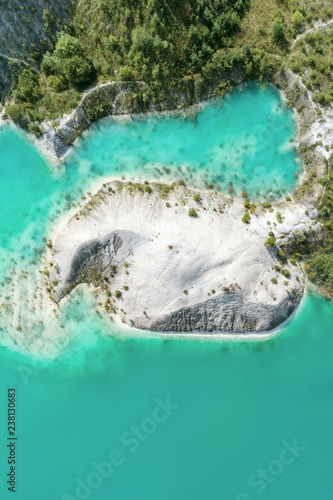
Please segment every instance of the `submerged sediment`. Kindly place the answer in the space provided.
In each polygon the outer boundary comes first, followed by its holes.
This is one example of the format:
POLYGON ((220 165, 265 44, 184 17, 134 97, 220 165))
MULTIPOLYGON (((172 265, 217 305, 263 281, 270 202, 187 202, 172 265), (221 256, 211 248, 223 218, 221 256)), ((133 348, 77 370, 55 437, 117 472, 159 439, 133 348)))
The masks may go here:
POLYGON ((56 235, 52 244, 52 264, 49 270, 53 299, 59 303, 81 284, 91 284, 102 294, 105 311, 112 317, 116 315, 126 324, 143 329, 166 332, 263 332, 273 329, 286 320, 298 304, 304 289, 304 277, 300 265, 295 261, 289 262, 282 249, 300 233, 311 231, 311 215, 300 205, 288 200, 274 207, 253 206, 248 224, 244 218, 245 209, 242 202, 216 192, 197 192, 182 186, 169 186, 161 184, 138 184, 115 181, 104 185, 93 198, 76 213, 56 235))

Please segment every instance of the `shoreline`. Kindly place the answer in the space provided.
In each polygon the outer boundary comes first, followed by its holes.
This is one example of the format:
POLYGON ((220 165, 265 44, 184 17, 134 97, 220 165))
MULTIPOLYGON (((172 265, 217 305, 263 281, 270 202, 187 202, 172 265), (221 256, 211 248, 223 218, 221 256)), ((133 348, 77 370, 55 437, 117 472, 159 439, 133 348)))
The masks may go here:
MULTIPOLYGON (((159 338, 163 340, 174 340, 195 341, 199 342, 204 341, 220 343, 227 343, 264 342, 269 341, 281 335, 286 330, 288 326, 302 311, 311 295, 316 295, 306 289, 299 303, 289 317, 281 324, 271 330, 259 333, 254 332, 234 333, 217 331, 215 332, 208 332, 194 331, 190 333, 182 333, 172 332, 170 333, 156 332, 149 330, 142 330, 123 324, 117 317, 114 321, 114 324, 121 329, 121 338, 135 339, 136 338, 159 338)), ((107 335, 113 337, 112 333, 107 335)))
MULTIPOLYGON (((99 333, 99 339, 103 338, 119 342, 135 340, 157 340, 175 342, 199 342, 219 344, 221 345, 244 344, 250 343, 257 344, 269 342, 286 334, 289 324, 293 321, 301 314, 312 295, 317 295, 307 290, 296 308, 290 316, 280 325, 272 330, 258 334, 252 332, 235 334, 231 334, 227 332, 207 333, 198 332, 188 333, 171 333, 155 332, 137 329, 124 324, 116 317, 112 325, 119 331, 111 332, 99 333)), ((68 345, 62 346, 61 350, 55 348, 53 353, 35 353, 20 349, 13 349, 13 346, 5 345, 0 345, 0 356, 10 360, 17 360, 22 368, 29 365, 41 364, 41 370, 64 360, 69 359, 77 354, 79 345, 71 345, 75 338, 70 338, 68 345)), ((318 298, 325 300, 322 296, 318 298)))
MULTIPOLYGON (((329 115, 330 110, 324 110, 323 117, 317 115, 317 110, 323 111, 323 108, 318 103, 314 103, 310 92, 305 88, 305 96, 295 96, 295 84, 303 86, 299 76, 288 70, 274 76, 273 80, 260 83, 256 80, 246 81, 239 79, 233 83, 232 89, 223 96, 214 96, 210 92, 200 101, 188 105, 184 101, 184 96, 175 96, 174 107, 160 110, 155 106, 150 106, 149 110, 140 112, 130 108, 122 109, 116 109, 106 115, 90 121, 85 116, 81 106, 87 97, 109 87, 116 87, 118 94, 126 95, 132 85, 145 86, 145 82, 122 82, 126 90, 121 90, 122 83, 110 81, 96 86, 84 93, 78 105, 70 114, 61 116, 54 120, 43 122, 44 133, 38 138, 27 132, 27 137, 31 139, 44 156, 55 165, 62 165, 77 146, 81 136, 85 136, 92 132, 95 125, 111 122, 121 122, 128 123, 132 120, 145 120, 152 116, 157 118, 176 117, 190 118, 201 112, 206 106, 214 105, 214 101, 223 104, 223 99, 227 98, 233 92, 241 91, 248 86, 254 84, 264 88, 270 87, 278 94, 284 106, 291 106, 294 115, 295 129, 292 144, 297 150, 306 149, 301 155, 302 171, 293 190, 289 194, 299 199, 308 196, 304 191, 304 187, 308 188, 311 173, 314 169, 319 177, 326 174, 327 153, 324 146, 312 148, 315 141, 314 133, 326 135, 327 129, 326 120, 329 115), (65 151, 61 155, 57 155, 52 145, 54 140, 66 141, 65 151), (296 99, 292 106, 289 104, 292 99, 296 99), (177 107, 177 99, 182 102, 177 107), (58 125, 52 128, 52 123, 58 125), (303 108, 301 112, 297 108, 303 108)), ((319 199, 324 188, 316 183, 312 187, 315 191, 314 196, 310 197, 312 201, 319 199)))
MULTIPOLYGON (((278 259, 275 254, 279 248, 287 245, 297 232, 307 230, 310 220, 301 205, 285 202, 280 205, 284 219, 275 229, 276 247, 269 250, 265 243, 269 229, 266 222, 273 216, 259 206, 247 225, 241 220, 244 213, 243 203, 229 196, 209 191, 198 191, 180 186, 172 188, 162 184, 150 183, 148 195, 143 184, 114 181, 108 185, 104 183, 102 188, 72 215, 68 215, 52 232, 52 250, 48 255, 52 265, 48 269, 52 298, 59 303, 80 283, 93 283, 97 290, 113 291, 126 285, 121 316, 123 321, 140 329, 172 332, 176 320, 178 332, 201 330, 215 331, 214 323, 219 331, 248 332, 247 321, 253 321, 257 331, 265 331, 264 325, 270 325, 273 311, 281 318, 279 325, 290 315, 303 291, 304 273, 296 262, 283 261, 287 280, 279 275, 278 259), (193 195, 200 193, 200 202, 194 205, 198 213, 194 220, 186 212, 193 204, 193 195), (205 328, 199 327, 203 312, 208 310, 211 318, 205 328), (234 302, 243 308, 243 317, 236 314, 234 302), (159 196, 163 186, 168 189, 168 195, 159 196), (100 271, 97 263, 101 258, 104 263, 100 271), (177 315, 182 309, 189 318, 177 315), (126 308, 132 319, 126 320, 126 308), (231 321, 226 331, 222 325, 231 321), (112 279, 107 278, 110 266, 112 279), (92 247, 88 254, 83 249, 92 247), (117 239, 123 243, 114 246, 117 239), (219 266, 219 275, 213 270, 219 266), (101 281, 100 273, 107 275, 101 281), (114 277, 113 266, 118 269, 114 277), (149 270, 144 264, 149 261, 149 270), (206 262, 203 269, 200 262, 206 262), (205 234, 204 241, 199 235, 205 234), (150 282, 149 288, 143 285, 150 282), (197 315, 193 323, 193 314, 197 315)), ((116 312, 119 302, 112 298, 105 309, 116 312)))
MULTIPOLYGON (((279 334, 283 327, 280 325, 271 331, 258 334, 251 332, 238 334, 221 332, 217 333, 175 333, 161 334, 164 338, 183 337, 181 338, 215 339, 222 337, 226 340, 230 339, 244 341, 246 335, 246 340, 251 341, 262 340, 267 340, 279 334)), ((157 116, 162 118, 166 115, 171 117, 169 118, 177 117, 181 115, 185 118, 192 113, 196 114, 207 106, 212 105, 213 100, 206 100, 185 109, 171 111, 140 113, 134 115, 117 115, 106 117, 96 122, 96 125, 104 121, 130 121, 136 118, 146 120, 148 116, 157 116)), ((109 177, 103 177, 94 181, 94 187, 90 189, 92 193, 90 199, 98 192, 100 183, 113 181, 120 177, 116 174, 109 177)), ((59 221, 59 225, 51 229, 51 236, 53 236, 60 226, 64 226, 77 210, 77 207, 73 207, 66 215, 65 219, 59 221)), ((301 136, 301 125, 298 113, 294 109, 297 127, 297 133, 295 132, 293 140, 294 145, 301 136)), ((63 164, 64 160, 55 160, 50 152, 44 151, 44 156, 46 152, 47 159, 51 161, 53 166, 57 167, 59 163, 63 164)), ((302 176, 299 180, 295 190, 302 184, 303 178, 306 174, 305 168, 303 164, 302 176)), ((268 84, 273 86, 282 97, 283 95, 287 104, 287 96, 272 84, 268 84)), ((25 139, 31 139, 31 135, 23 131, 25 139)), ((86 134, 93 133, 93 126, 85 132, 86 134)), ((212 191, 204 190, 200 190, 200 192, 208 194, 212 191)), ((137 335, 138 329, 133 329, 133 336, 137 335)), ((149 330, 146 330, 142 335, 149 336, 149 330)), ((276 209, 281 202, 272 204, 276 209)), ((35 143, 37 147, 41 147, 37 139, 35 143)), ((68 155, 72 152, 74 148, 69 148, 68 155)), ((20 126, 14 128, 21 132, 20 126)), ((286 322, 294 316, 293 312, 286 322)), ((4 126, 9 122, 5 119, 4 126)), ((291 194, 294 200, 294 190, 291 194)), ((158 332, 151 335, 158 336, 158 332)), ((242 83, 238 88, 243 85, 242 83)))

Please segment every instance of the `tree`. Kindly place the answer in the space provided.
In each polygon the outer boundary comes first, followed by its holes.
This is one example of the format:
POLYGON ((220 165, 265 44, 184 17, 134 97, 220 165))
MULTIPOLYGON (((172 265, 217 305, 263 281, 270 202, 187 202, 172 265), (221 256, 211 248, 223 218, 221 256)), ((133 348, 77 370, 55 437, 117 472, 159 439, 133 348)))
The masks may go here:
POLYGON ((38 76, 36 72, 31 68, 27 68, 22 71, 19 76, 13 94, 15 98, 25 102, 35 102, 40 96, 40 92, 38 84, 38 76))
POLYGON ((81 85, 92 80, 93 70, 92 64, 89 61, 82 57, 78 56, 75 56, 65 60, 62 66, 62 72, 65 77, 69 83, 76 85, 81 85))
POLYGON ((295 11, 291 18, 291 22, 293 26, 296 30, 299 30, 302 26, 304 22, 304 18, 301 12, 297 11, 295 11))
POLYGON ((49 83, 57 90, 62 90, 69 85, 82 85, 92 80, 95 73, 92 63, 85 57, 83 47, 80 41, 76 38, 63 32, 59 32, 55 49, 52 55, 48 52, 44 56, 41 66, 43 73, 49 77, 49 83), (50 79, 51 75, 55 77, 50 79))
POLYGON ((57 41, 53 56, 58 59, 63 60, 71 58, 77 56, 83 57, 84 51, 81 42, 76 38, 64 32, 61 32, 58 34, 57 41))
POLYGON ((285 24, 282 15, 277 15, 273 21, 272 20, 271 29, 271 37, 273 42, 280 44, 284 42, 285 40, 285 24))
POLYGON ((127 65, 125 66, 121 66, 119 70, 119 79, 123 81, 130 81, 134 79, 134 77, 132 69, 128 66, 127 65))

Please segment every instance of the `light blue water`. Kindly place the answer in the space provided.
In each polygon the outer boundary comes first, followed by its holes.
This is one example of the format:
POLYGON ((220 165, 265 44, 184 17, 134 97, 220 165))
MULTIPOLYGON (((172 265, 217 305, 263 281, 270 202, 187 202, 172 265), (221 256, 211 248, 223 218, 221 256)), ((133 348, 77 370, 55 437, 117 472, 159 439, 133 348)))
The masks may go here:
POLYGON ((232 177, 236 194, 243 188, 239 168, 246 172, 248 192, 269 195, 273 185, 286 192, 291 189, 298 164, 293 151, 287 148, 293 129, 292 114, 278 106, 279 95, 251 86, 246 92, 233 94, 221 108, 209 106, 193 121, 172 119, 132 123, 128 125, 104 124, 88 134, 59 171, 45 161, 23 135, 6 126, 0 133, 0 307, 0 339, 12 349, 2 349, 0 357, 0 498, 13 498, 6 488, 6 403, 7 388, 13 386, 17 389, 18 459, 16 500, 70 500, 84 498, 100 500, 172 500, 230 499, 247 500, 259 497, 269 500, 330 499, 332 490, 331 455, 333 401, 330 396, 333 381, 332 356, 333 341, 332 332, 333 307, 325 301, 310 296, 302 310, 279 337, 264 344, 127 338, 100 314, 95 314, 96 298, 89 292, 76 293, 60 312, 50 315, 41 292, 43 288, 40 270, 49 231, 96 181, 119 172, 127 177, 154 177, 151 161, 158 161, 171 171, 158 176, 162 179, 181 177, 200 186, 200 177, 227 188, 232 177), (64 353, 53 361, 34 362, 12 351, 28 338, 34 353, 48 345, 48 337, 53 335, 56 348, 64 344, 64 353), (109 478, 101 480, 93 464, 108 461, 112 450, 118 450, 121 459, 109 478), (276 149, 262 143, 261 136, 276 120, 285 125, 275 128, 276 149), (156 408, 168 397, 176 407, 167 414, 156 408), (283 449, 295 440, 305 449, 292 455, 283 449), (256 174, 249 165, 259 157, 269 159, 256 174), (91 485, 90 490, 75 492, 78 478, 91 485), (269 470, 268 479, 258 483, 259 468, 269 470), (132 440, 133 426, 141 428, 139 441, 132 440), (280 455, 288 458, 289 464, 276 463, 280 455), (11 344, 8 333, 16 338, 17 346, 11 344), (131 161, 124 165, 130 150, 132 155, 131 161), (229 168, 221 169, 224 160, 229 168))
POLYGON ((195 117, 183 119, 175 118, 161 119, 151 116, 143 121, 137 118, 126 124, 113 123, 108 120, 94 127, 90 133, 81 141, 80 148, 71 155, 69 162, 77 167, 89 164, 92 172, 109 173, 137 179, 155 179, 173 182, 178 179, 184 179, 190 186, 202 188, 210 184, 225 192, 230 191, 239 197, 244 189, 252 199, 278 199, 292 189, 301 170, 301 166, 291 141, 295 133, 294 113, 283 105, 279 94, 269 86, 267 90, 252 83, 243 90, 237 89, 221 101, 217 100, 214 104, 205 104, 195 117))
MULTIPOLYGON (((263 344, 242 344, 150 339, 126 340, 100 339, 97 323, 89 332, 91 347, 72 345, 72 358, 60 359, 45 368, 31 366, 28 361, 3 354, 0 358, 1 388, 0 422, 3 436, 6 426, 6 388, 15 385, 18 397, 18 491, 15 498, 22 500, 60 500, 65 492, 75 498, 76 477, 85 481, 94 470, 93 462, 105 462, 113 450, 121 452, 124 462, 88 497, 97 500, 168 499, 181 500, 262 498, 269 500, 330 499, 332 490, 332 454, 333 374, 332 363, 333 341, 332 331, 333 309, 331 305, 311 296, 302 312, 278 338, 263 344), (150 434, 142 434, 146 439, 131 453, 132 445, 122 444, 121 437, 135 425, 151 430, 144 420, 152 416, 157 399, 165 400, 167 396, 178 408, 150 434), (280 472, 272 462, 278 460, 286 441, 292 445, 294 439, 304 450, 276 476, 268 475, 271 481, 260 496, 255 492, 260 488, 248 485, 248 477, 272 466, 273 473, 280 472), (237 496, 244 491, 249 497, 237 496)), ((0 471, 6 471, 6 450, 2 439, 0 450, 0 471)), ((5 493, 3 476, 0 481, 1 498, 12 498, 5 493)))

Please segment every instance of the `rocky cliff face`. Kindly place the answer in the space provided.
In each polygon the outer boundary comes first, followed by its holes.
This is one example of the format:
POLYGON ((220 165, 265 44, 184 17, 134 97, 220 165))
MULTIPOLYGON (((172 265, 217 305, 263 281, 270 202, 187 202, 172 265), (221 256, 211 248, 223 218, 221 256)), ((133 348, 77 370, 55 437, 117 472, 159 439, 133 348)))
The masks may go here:
POLYGON ((191 332, 195 330, 199 331, 210 332, 218 331, 242 333, 268 331, 277 327, 286 320, 294 310, 302 295, 301 290, 293 290, 275 306, 265 303, 261 303, 249 302, 247 295, 234 284, 216 298, 211 298, 191 307, 185 307, 161 318, 150 321, 145 327, 155 331, 170 332, 191 332))
POLYGON ((49 49, 53 42, 56 33, 70 18, 72 8, 73 0, 0 0, 0 101, 2 102, 10 93, 13 84, 14 74, 28 63, 38 70, 42 54, 49 49))
POLYGON ((88 203, 82 207, 53 239, 52 264, 49 269, 52 297, 58 302, 74 293, 77 285, 90 284, 101 294, 106 313, 120 317, 125 323, 138 328, 164 332, 219 331, 240 333, 269 331, 285 321, 298 304, 304 290, 304 276, 301 268, 296 262, 292 264, 285 260, 282 265, 277 254, 280 245, 286 245, 298 232, 308 230, 311 220, 305 213, 305 207, 287 201, 273 208, 283 214, 283 222, 275 227, 276 246, 272 249, 265 245, 268 235, 267 220, 276 214, 260 209, 252 215, 249 225, 241 221, 245 209, 241 202, 215 192, 200 193, 202 199, 197 204, 193 199, 195 192, 180 186, 168 190, 157 184, 146 185, 115 182, 105 185, 88 203), (197 213, 196 217, 189 217, 188 210, 194 206, 197 213))
MULTIPOLYGON (((211 97, 217 82, 202 89, 200 94, 196 93, 193 82, 185 85, 183 90, 168 96, 165 101, 156 103, 153 98, 151 90, 148 84, 139 81, 131 82, 122 82, 112 81, 97 86, 87 91, 83 96, 78 106, 70 115, 61 117, 52 122, 42 122, 43 134, 39 140, 43 147, 49 151, 55 158, 60 158, 67 153, 77 137, 94 122, 104 117, 153 111, 178 110, 197 103, 201 100, 205 100, 211 97)), ((226 77, 236 84, 241 82, 243 77, 242 72, 233 70, 226 77)))
POLYGON ((139 82, 110 82, 98 86, 85 93, 76 109, 70 115, 58 118, 56 127, 52 122, 43 123, 44 132, 40 138, 41 145, 54 155, 55 157, 60 158, 69 150, 75 139, 95 121, 106 116, 126 114, 141 110, 133 104, 133 97, 138 92, 142 92, 147 87, 146 84, 139 82))

